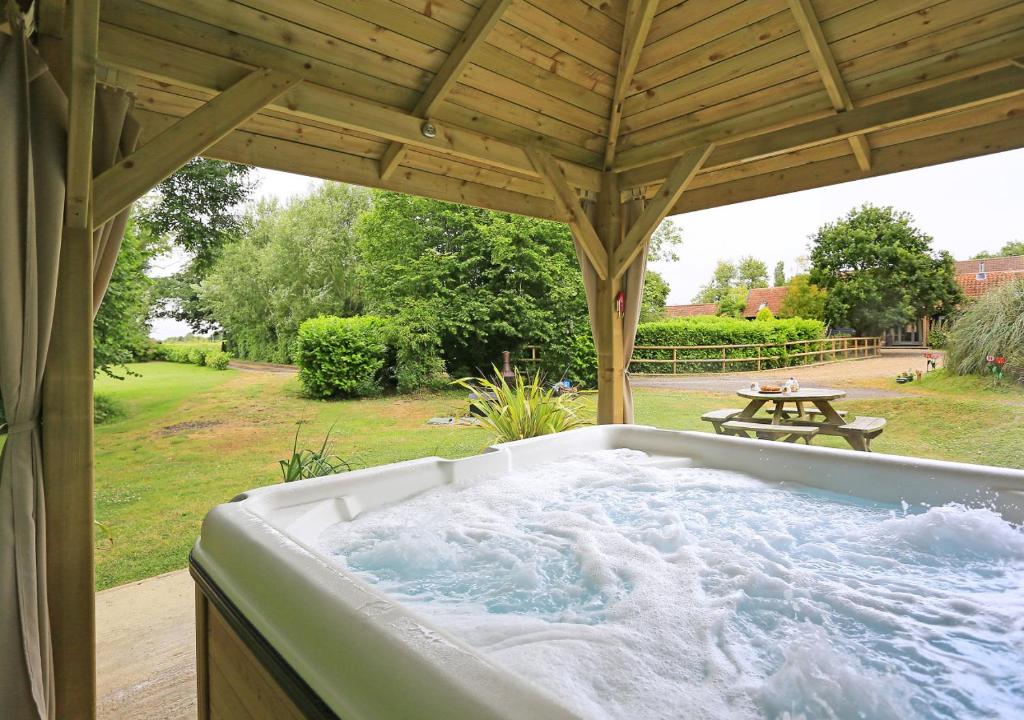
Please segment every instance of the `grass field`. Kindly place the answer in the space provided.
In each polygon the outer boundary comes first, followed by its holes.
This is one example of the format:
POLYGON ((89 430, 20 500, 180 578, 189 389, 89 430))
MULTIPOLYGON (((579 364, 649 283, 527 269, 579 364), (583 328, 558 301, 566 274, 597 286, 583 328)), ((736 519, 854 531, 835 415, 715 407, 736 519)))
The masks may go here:
MULTIPOLYGON (((214 370, 181 364, 151 363, 132 367, 140 376, 121 381, 99 378, 95 389, 121 402, 127 416, 96 428, 96 515, 110 539, 97 545, 97 588, 101 589, 183 567, 204 515, 212 507, 249 488, 281 481, 277 461, 289 455, 296 430, 300 431, 300 447, 318 447, 328 429, 334 426, 335 452, 357 468, 432 455, 455 457, 476 453, 490 441, 482 428, 426 426, 428 417, 447 414, 461 407, 460 392, 337 402, 313 401, 300 396, 294 375, 214 370)), ((884 416, 890 421, 885 432, 872 446, 877 451, 1024 468, 1024 392, 1017 390, 991 391, 979 380, 936 376, 907 387, 908 397, 843 402, 852 413, 884 416)), ((736 405, 736 395, 639 388, 635 393, 637 422, 675 429, 709 430, 698 418, 705 410, 736 405)), ((823 438, 815 444, 844 446, 838 438, 823 438)), ((881 381, 888 390, 896 384, 881 381)))

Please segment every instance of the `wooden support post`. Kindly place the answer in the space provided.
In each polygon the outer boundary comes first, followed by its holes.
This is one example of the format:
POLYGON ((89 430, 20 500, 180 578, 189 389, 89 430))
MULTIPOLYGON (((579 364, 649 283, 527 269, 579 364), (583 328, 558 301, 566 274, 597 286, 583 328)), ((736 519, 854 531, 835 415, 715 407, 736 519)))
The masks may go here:
POLYGON ((47 60, 69 95, 66 205, 52 334, 44 372, 42 418, 42 441, 47 542, 46 567, 55 682, 55 717, 73 720, 95 717, 95 624, 93 502, 93 261, 91 193, 92 169, 91 165, 99 14, 98 0, 80 0, 70 5, 63 43, 47 36, 45 44, 47 60))
MULTIPOLYGON (((625 362, 623 354, 623 319, 616 311, 615 304, 616 296, 622 288, 622 276, 613 270, 604 278, 598 278, 596 298, 596 319, 598 334, 595 340, 598 368, 598 424, 620 423, 624 422, 624 382, 625 362)), ((597 201, 595 229, 608 258, 612 258, 621 243, 623 235, 622 213, 617 174, 608 171, 602 175, 602 190, 597 201)))

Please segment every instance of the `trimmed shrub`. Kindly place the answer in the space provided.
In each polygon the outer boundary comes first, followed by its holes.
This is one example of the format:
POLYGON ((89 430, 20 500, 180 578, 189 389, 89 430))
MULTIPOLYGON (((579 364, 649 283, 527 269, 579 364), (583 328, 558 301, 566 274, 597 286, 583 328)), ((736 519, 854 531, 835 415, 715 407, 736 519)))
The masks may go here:
MULTIPOLYGON (((692 361, 721 359, 721 350, 701 348, 710 345, 760 345, 802 340, 822 340, 825 335, 824 323, 817 320, 793 319, 750 321, 735 318, 707 316, 677 319, 639 324, 636 341, 636 346, 678 346, 684 349, 676 350, 675 372, 722 372, 722 363, 692 361)), ((823 343, 810 342, 791 351, 781 347, 766 348, 746 347, 730 348, 727 353, 727 359, 755 358, 761 353, 760 369, 773 369, 814 362, 805 356, 791 357, 791 353, 825 349, 823 343)), ((596 356, 589 332, 576 337, 571 367, 573 381, 591 387, 596 381, 596 356)), ((629 372, 637 374, 673 373, 672 350, 635 351, 629 372), (635 362, 636 359, 664 360, 668 362, 635 362)), ((757 369, 757 360, 724 363, 726 372, 757 369)))
POLYGON ((225 370, 229 367, 230 358, 229 354, 219 350, 206 353, 205 358, 205 364, 206 366, 216 370, 225 370))
POLYGON ((194 348, 187 352, 187 359, 188 363, 199 366, 205 365, 206 350, 194 348))
POLYGON ((1024 374, 1024 279, 994 288, 970 304, 953 324, 948 336, 948 347, 945 366, 955 373, 961 375, 983 373, 986 369, 988 355, 1006 357, 1005 374, 1014 380, 1024 374))
POLYGON ((299 369, 299 380, 306 393, 319 398, 342 397, 358 397, 376 394, 383 389, 383 376, 388 358, 388 322, 382 318, 371 316, 345 318, 321 316, 307 320, 300 325, 295 355, 299 369))
POLYGON ((216 361, 215 369, 225 369, 231 356, 221 350, 221 342, 214 340, 188 340, 186 341, 166 341, 159 344, 153 351, 153 358, 164 361, 201 366, 209 365, 209 358, 213 357, 216 361))
POLYGON ((764 307, 757 312, 755 319, 761 322, 767 321, 771 321, 775 319, 774 315, 770 308, 764 307))

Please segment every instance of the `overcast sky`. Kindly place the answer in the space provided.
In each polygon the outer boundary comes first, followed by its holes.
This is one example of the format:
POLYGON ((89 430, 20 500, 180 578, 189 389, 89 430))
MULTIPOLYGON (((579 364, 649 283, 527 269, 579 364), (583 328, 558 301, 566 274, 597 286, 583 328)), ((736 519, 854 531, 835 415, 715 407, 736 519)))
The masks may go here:
MULTIPOLYGON (((912 213, 919 228, 934 237, 935 248, 949 250, 956 259, 966 259, 981 250, 995 251, 1009 240, 1024 239, 1024 149, 984 157, 675 216, 674 221, 682 228, 684 240, 678 263, 660 263, 654 266, 671 284, 670 304, 689 303, 701 285, 709 279, 717 260, 753 255, 766 262, 770 272, 778 260, 785 261, 787 276, 797 272, 796 258, 807 254, 808 237, 823 224, 844 215, 848 210, 865 202, 892 206, 912 213)), ((283 198, 307 192, 314 180, 284 173, 260 170, 259 195, 283 198)))
MULTIPOLYGON (((778 260, 785 261, 787 276, 797 272, 797 258, 807 254, 808 237, 821 226, 864 202, 892 206, 912 213, 919 228, 934 237, 935 248, 949 250, 956 259, 966 259, 981 250, 997 251, 1005 242, 1024 238, 1024 149, 963 161, 675 216, 674 221, 682 228, 684 240, 677 263, 660 263, 653 265, 670 283, 669 304, 689 303, 701 285, 709 279, 717 261, 753 255, 767 263, 770 272, 778 260)), ((263 169, 258 170, 258 197, 276 197, 282 200, 308 192, 319 180, 263 169)), ((187 332, 185 325, 168 321, 154 322, 154 336, 163 337, 187 332)), ((173 261, 165 271, 173 270, 178 263, 173 261)))

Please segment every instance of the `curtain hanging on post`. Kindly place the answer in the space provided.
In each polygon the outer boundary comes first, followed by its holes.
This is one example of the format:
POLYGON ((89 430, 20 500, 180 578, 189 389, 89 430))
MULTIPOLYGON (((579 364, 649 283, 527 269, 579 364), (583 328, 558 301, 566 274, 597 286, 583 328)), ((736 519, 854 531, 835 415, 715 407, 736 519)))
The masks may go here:
POLYGON ((53 674, 47 606, 43 482, 39 426, 43 372, 52 324, 65 199, 66 99, 46 66, 27 41, 13 5, 8 3, 12 36, 0 36, 0 192, 0 391, 10 429, 0 459, 0 648, 0 704, 6 718, 49 718, 53 712, 53 674))

